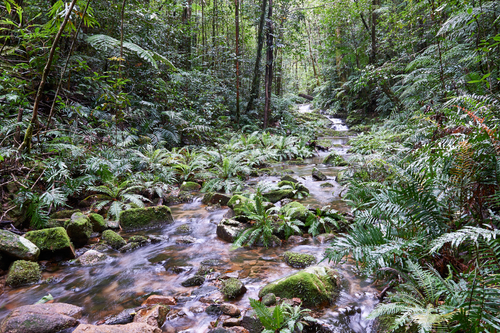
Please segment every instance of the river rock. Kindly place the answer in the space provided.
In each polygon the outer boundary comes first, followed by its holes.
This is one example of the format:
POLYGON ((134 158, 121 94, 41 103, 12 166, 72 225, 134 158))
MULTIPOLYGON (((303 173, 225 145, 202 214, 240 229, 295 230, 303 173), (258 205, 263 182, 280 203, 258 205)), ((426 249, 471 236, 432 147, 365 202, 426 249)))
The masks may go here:
POLYGON ((221 239, 225 241, 230 243, 234 242, 238 235, 242 232, 248 227, 246 224, 230 219, 222 219, 219 223, 217 227, 217 236, 221 239))
POLYGON ((305 206, 298 202, 295 201, 293 202, 288 203, 281 207, 280 212, 285 214, 287 213, 291 215, 291 218, 300 220, 301 221, 305 222, 311 213, 305 206))
POLYGON ((75 258, 74 248, 65 229, 61 227, 57 227, 55 228, 51 228, 27 232, 24 237, 34 243, 41 251, 40 258, 49 259, 55 256, 69 259, 75 258))
POLYGON ((93 250, 89 250, 80 256, 77 260, 78 263, 83 266, 91 266, 105 262, 108 257, 106 254, 93 250))
POLYGON ((105 220, 102 215, 95 213, 91 213, 88 217, 91 224, 92 224, 92 228, 94 232, 101 232, 107 229, 108 229, 108 224, 105 220))
POLYGON ((17 259, 31 261, 36 261, 40 253, 40 250, 37 246, 27 239, 11 232, 6 230, 0 230, 0 252, 6 255, 17 259))
POLYGON ((262 301, 260 302, 266 306, 271 306, 275 304, 277 300, 275 295, 272 293, 268 293, 262 297, 262 301))
POLYGON ((125 230, 138 229, 142 229, 152 227, 163 224, 169 224, 173 223, 173 219, 169 208, 165 206, 153 206, 155 207, 138 208, 126 210, 121 213, 119 218, 121 226, 125 230))
POLYGON ((284 259, 287 264, 292 267, 297 268, 304 268, 313 264, 316 262, 316 258, 312 255, 307 254, 288 251, 284 253, 284 259))
POLYGON ((91 236, 92 232, 92 225, 90 222, 89 218, 82 213, 78 212, 73 214, 70 221, 65 225, 67 233, 70 238, 72 242, 75 246, 79 247, 83 246, 87 244, 91 236))
POLYGON ((202 200, 202 203, 206 205, 216 205, 227 206, 229 201, 231 198, 225 194, 209 192, 205 194, 202 200))
POLYGON ((118 252, 124 253, 130 251, 132 251, 140 247, 140 243, 136 242, 130 242, 118 249, 120 251, 118 252))
POLYGON ((196 242, 197 240, 197 239, 191 236, 184 236, 177 238, 175 242, 177 243, 175 244, 192 244, 196 242))
POLYGON ((100 325, 80 324, 72 333, 162 333, 162 330, 160 328, 149 325, 145 323, 131 323, 124 325, 100 325))
POLYGON ((231 278, 225 279, 227 280, 222 280, 222 284, 221 291, 228 299, 232 299, 242 295, 246 292, 247 289, 241 281, 235 278, 229 277, 231 278))
MULTIPOLYGON (((235 305, 230 303, 225 303, 220 305, 220 308, 223 314, 230 315, 228 316, 235 317, 240 316, 241 312, 239 308, 235 305)), ((237 326, 239 325, 234 325, 237 326)))
POLYGON ((235 216, 239 216, 243 215, 245 205, 252 199, 250 199, 241 195, 233 195, 227 204, 234 212, 235 216))
POLYGON ((264 199, 265 198, 272 203, 275 203, 285 198, 293 198, 295 194, 293 190, 291 189, 275 189, 263 194, 264 199))
POLYGON ((288 175, 283 175, 285 176, 282 176, 280 180, 282 181, 286 181, 294 183, 298 183, 300 182, 296 179, 288 175))
POLYGON ((142 246, 143 246, 149 243, 150 241, 147 237, 139 235, 135 235, 129 238, 128 237, 128 242, 134 242, 138 243, 142 246))
POLYGON ((327 155, 323 161, 323 164, 334 166, 347 166, 348 164, 348 162, 341 156, 334 152, 331 152, 331 153, 327 155))
POLYGON ((106 318, 104 322, 105 325, 120 325, 129 323, 133 322, 134 317, 136 312, 135 309, 126 309, 116 315, 112 315, 112 316, 106 318))
POLYGON ((152 326, 157 327, 161 327, 165 321, 167 315, 170 310, 170 307, 165 305, 155 305, 145 309, 140 309, 136 314, 134 318, 134 323, 145 323, 152 326))
POLYGON ((229 318, 223 321, 223 326, 225 327, 229 327, 240 326, 241 324, 241 319, 237 318, 229 318))
POLYGON ((304 192, 309 194, 310 193, 309 189, 302 184, 288 181, 281 181, 277 184, 281 188, 287 187, 288 188, 294 189, 296 191, 304 192))
POLYGON ((18 260, 13 263, 9 269, 8 274, 6 280, 6 284, 12 287, 16 287, 29 284, 36 283, 40 280, 41 274, 40 267, 38 263, 29 261, 22 260, 18 260))
POLYGON ((199 286, 203 284, 205 280, 204 276, 196 275, 187 279, 180 284, 185 287, 199 286))
POLYGON ((263 331, 263 326, 253 309, 248 309, 243 315, 241 321, 241 326, 243 327, 251 333, 259 333, 263 331))
POLYGON ((190 192, 195 191, 199 191, 201 187, 198 183, 192 182, 183 182, 181 186, 180 187, 180 191, 186 191, 190 192))
POLYGON ((155 295, 151 295, 142 303, 143 307, 145 305, 154 305, 158 304, 165 305, 176 305, 177 303, 176 299, 175 298, 171 296, 155 295))
POLYGON ((0 333, 51 333, 58 332, 77 325, 84 309, 80 307, 64 303, 46 303, 44 304, 39 304, 22 306, 15 309, 6 317, 0 325, 0 333))
POLYGON ((312 171, 312 178, 315 180, 319 181, 323 181, 327 179, 327 176, 323 174, 320 170, 315 167, 314 167, 312 171))
POLYGON ((62 210, 52 213, 50 216, 51 219, 66 219, 64 220, 70 219, 73 214, 81 212, 79 209, 72 209, 70 210, 62 210))
POLYGON ((126 245, 126 241, 119 235, 115 232, 111 230, 105 230, 102 234, 101 239, 109 245, 114 249, 119 249, 124 246, 126 245))
POLYGON ((341 276, 337 271, 327 267, 319 266, 313 266, 293 274, 270 283, 259 292, 259 298, 269 293, 273 293, 280 298, 300 298, 303 302, 305 306, 318 306, 326 304, 331 304, 339 292, 341 276))

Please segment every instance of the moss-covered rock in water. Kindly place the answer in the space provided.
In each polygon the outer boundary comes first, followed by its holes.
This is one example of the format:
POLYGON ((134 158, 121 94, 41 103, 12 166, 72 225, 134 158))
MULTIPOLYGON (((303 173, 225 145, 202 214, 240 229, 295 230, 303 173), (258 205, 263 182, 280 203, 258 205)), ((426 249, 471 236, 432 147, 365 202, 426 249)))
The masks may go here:
POLYGON ((74 259, 75 255, 74 249, 69 237, 65 229, 61 227, 57 227, 55 228, 51 228, 27 232, 24 237, 29 240, 39 248, 41 252, 40 256, 44 259, 50 258, 53 256, 74 259))
POLYGON ((312 178, 315 180, 319 181, 323 181, 327 179, 327 176, 323 174, 320 170, 315 167, 314 167, 312 171, 312 178))
POLYGON ((120 214, 120 223, 123 229, 127 230, 134 229, 141 229, 155 226, 161 224, 169 224, 173 222, 173 220, 170 209, 165 206, 156 206, 152 207, 131 209, 124 211, 120 214))
POLYGON ((322 188, 330 188, 334 187, 334 185, 330 183, 326 182, 324 183, 323 183, 319 186, 322 188))
POLYGON ((259 293, 259 298, 270 293, 274 293, 278 297, 291 299, 295 297, 300 298, 305 306, 320 306, 332 303, 338 294, 340 287, 340 275, 337 271, 327 267, 317 266, 313 266, 286 277, 277 280, 264 287, 259 293))
POLYGON ((77 260, 78 263, 83 266, 91 266, 105 262, 108 257, 106 254, 93 250, 89 250, 80 256, 77 260))
POLYGON ((65 224, 66 230, 68 235, 75 246, 83 246, 87 244, 91 236, 92 232, 92 225, 88 217, 83 214, 79 212, 73 214, 70 221, 65 224))
POLYGON ((235 216, 238 216, 243 215, 243 208, 250 199, 241 195, 233 195, 227 204, 230 208, 232 208, 235 214, 235 216))
POLYGON ((38 263, 29 261, 22 260, 18 260, 13 263, 10 268, 6 280, 6 284, 12 287, 16 287, 24 285, 29 284, 35 283, 39 281, 41 276, 41 272, 38 263))
POLYGON ((201 187, 198 183, 192 182, 183 182, 181 186, 180 187, 180 191, 187 191, 189 192, 194 191, 199 191, 201 187))
POLYGON ((296 191, 305 192, 309 194, 310 193, 309 189, 302 184, 288 181, 284 180, 283 180, 278 183, 278 186, 281 188, 285 187, 293 189, 296 191))
POLYGON ((284 259, 287 264, 292 267, 297 268, 304 268, 309 266, 315 263, 316 262, 316 258, 312 255, 288 251, 284 253, 284 259))
POLYGON ((335 166, 347 166, 348 164, 348 162, 341 156, 334 152, 332 152, 328 155, 327 155, 323 161, 323 165, 324 164, 335 166))
POLYGON ((32 261, 36 261, 40 253, 39 248, 33 243, 25 238, 6 230, 0 230, 0 253, 3 253, 13 258, 24 260, 32 261))
POLYGON ((115 232, 111 230, 106 230, 102 233, 101 240, 103 240, 104 241, 114 249, 119 249, 126 245, 126 243, 124 239, 119 235, 115 232))
POLYGON ((241 281, 235 278, 229 278, 225 280, 222 280, 222 284, 221 291, 228 299, 232 299, 244 294, 245 293, 247 289, 246 288, 241 281))
POLYGON ((144 236, 138 235, 134 235, 128 239, 128 242, 134 242, 138 243, 142 246, 145 245, 150 242, 148 238, 144 236))
POLYGON ((179 234, 186 234, 190 232, 191 230, 191 226, 190 228, 189 224, 181 224, 183 225, 179 225, 176 229, 176 233, 179 234))
POLYGON ((302 221, 305 222, 308 217, 311 213, 305 206, 298 202, 293 201, 295 202, 286 203, 282 208, 281 206, 280 212, 286 214, 290 215, 293 219, 297 219, 302 221))
POLYGON ((104 218, 99 214, 95 213, 91 213, 88 217, 92 226, 93 231, 97 232, 101 232, 107 229, 108 227, 108 225, 104 218))
POLYGON ((293 190, 291 189, 276 189, 278 190, 273 190, 267 193, 263 193, 263 197, 270 202, 275 203, 285 198, 293 198, 295 194, 293 190))
POLYGON ((51 219, 66 219, 64 220, 70 219, 73 214, 76 213, 80 212, 80 210, 78 209, 73 209, 71 210, 63 210, 52 213, 50 216, 51 219))
POLYGON ((187 279, 180 284, 185 287, 200 286, 204 283, 205 279, 205 277, 199 275, 195 275, 187 279))
POLYGON ((224 194, 211 192, 207 192, 204 196, 202 200, 202 203, 206 205, 216 205, 218 204, 222 206, 227 206, 229 201, 231 198, 228 196, 224 194))

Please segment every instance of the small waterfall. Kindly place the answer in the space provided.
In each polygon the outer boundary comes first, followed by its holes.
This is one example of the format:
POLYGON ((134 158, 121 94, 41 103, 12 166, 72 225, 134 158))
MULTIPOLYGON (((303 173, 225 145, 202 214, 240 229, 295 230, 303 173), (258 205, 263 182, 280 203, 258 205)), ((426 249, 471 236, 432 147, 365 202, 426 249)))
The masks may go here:
POLYGON ((325 116, 332 122, 331 128, 337 131, 348 131, 349 129, 347 125, 346 126, 343 120, 339 118, 334 118, 329 116, 325 116))

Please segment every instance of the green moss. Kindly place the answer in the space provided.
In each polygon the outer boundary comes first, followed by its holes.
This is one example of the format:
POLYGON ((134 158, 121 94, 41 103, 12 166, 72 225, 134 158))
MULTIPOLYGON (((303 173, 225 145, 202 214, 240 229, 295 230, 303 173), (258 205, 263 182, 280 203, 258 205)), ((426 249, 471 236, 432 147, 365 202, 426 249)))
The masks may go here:
POLYGON ((287 204, 282 207, 281 206, 280 212, 287 214, 286 213, 290 212, 292 218, 300 220, 305 222, 307 218, 311 213, 307 208, 300 203, 295 201, 287 204), (291 211, 295 211, 292 214, 291 211))
POLYGON ((68 235, 72 241, 76 246, 82 246, 86 244, 90 238, 92 233, 92 225, 88 217, 83 214, 79 212, 72 215, 71 220, 65 224, 66 230, 68 235))
POLYGON ((327 176, 323 174, 320 170, 315 167, 314 167, 312 171, 312 176, 314 180, 316 180, 323 181, 327 179, 327 176))
POLYGON ((103 217, 99 214, 95 213, 91 213, 88 217, 92 225, 92 227, 93 231, 97 232, 101 232, 107 229, 107 224, 103 217))
POLYGON ((226 297, 230 299, 235 298, 245 293, 246 292, 246 288, 241 281, 235 278, 228 278, 230 279, 222 280, 222 286, 221 291, 226 297))
POLYGON ((176 233, 181 234, 185 234, 190 232, 191 231, 191 227, 187 224, 182 224, 176 228, 176 233))
POLYGON ((131 209, 124 211, 120 214, 120 223, 123 229, 127 230, 130 229, 137 229, 151 227, 156 225, 165 223, 169 224, 173 222, 173 220, 170 209, 165 206, 156 206, 152 207, 131 209))
POLYGON ((327 155, 323 161, 323 165, 324 164, 335 166, 347 166, 348 164, 348 162, 341 156, 334 152, 331 152, 328 156, 327 155))
POLYGON ((138 243, 142 245, 146 244, 149 241, 147 237, 139 235, 134 235, 128 239, 128 242, 134 242, 138 243))
POLYGON ((292 267, 297 268, 304 268, 313 264, 316 262, 316 258, 312 255, 288 251, 284 253, 284 259, 287 264, 292 267))
POLYGON ((69 237, 65 229, 61 227, 57 227, 55 228, 51 228, 33 231, 31 231, 25 234, 24 237, 29 240, 36 245, 45 256, 64 251, 67 256, 75 258, 73 246, 69 237))
POLYGON ((236 217, 237 216, 243 215, 243 208, 245 205, 250 199, 247 198, 241 195, 233 195, 227 204, 230 208, 232 208, 235 213, 236 217))
POLYGON ((320 187, 325 188, 330 188, 334 187, 334 185, 330 183, 326 182, 324 184, 323 182, 320 186, 320 187))
POLYGON ((206 205, 214 205, 218 204, 222 206, 227 206, 230 199, 231 198, 226 195, 219 193, 207 192, 204 196, 202 200, 202 203, 206 205))
POLYGON ((29 261, 19 260, 13 263, 10 268, 6 279, 6 283, 11 286, 15 287, 23 285, 35 283, 39 281, 41 276, 41 272, 38 263, 29 261))
POLYGON ((69 219, 75 213, 77 213, 81 211, 78 209, 73 209, 71 210, 63 210, 52 213, 50 216, 51 219, 69 219))
POLYGON ((126 243, 124 239, 119 235, 115 232, 111 230, 105 230, 102 234, 101 239, 111 246, 114 249, 119 249, 124 246, 126 245, 126 243))
POLYGON ((298 191, 309 193, 309 189, 303 185, 297 182, 287 181, 288 180, 283 180, 278 183, 278 186, 281 188, 286 186, 298 191))
POLYGON ((275 203, 285 198, 293 198, 294 194, 292 189, 280 189, 278 190, 273 190, 267 193, 264 193, 263 196, 264 197, 269 201, 273 203, 275 203))
POLYGON ((300 182, 296 179, 290 176, 286 175, 285 175, 281 177, 281 181, 285 181, 294 183, 298 183, 300 182))
POLYGON ((305 306, 318 306, 331 304, 338 294, 340 285, 340 276, 337 271, 326 267, 315 266, 306 269, 284 278, 274 281, 263 288, 259 293, 259 297, 272 293, 281 298, 292 298, 296 297, 300 298, 305 306))
POLYGON ((200 190, 201 186, 197 183, 193 182, 183 182, 183 183, 180 188, 180 191, 188 191, 188 192, 192 191, 196 191, 200 190))

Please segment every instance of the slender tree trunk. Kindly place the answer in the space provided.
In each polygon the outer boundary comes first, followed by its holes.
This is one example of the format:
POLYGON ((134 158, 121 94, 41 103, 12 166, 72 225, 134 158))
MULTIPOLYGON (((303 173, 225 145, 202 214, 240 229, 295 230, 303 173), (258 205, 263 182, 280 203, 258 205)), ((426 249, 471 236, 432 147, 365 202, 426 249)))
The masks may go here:
POLYGON ((373 64, 375 63, 377 54, 377 45, 376 34, 377 16, 376 11, 378 3, 378 0, 372 0, 371 11, 372 12, 371 17, 371 44, 370 59, 370 63, 373 64))
POLYGON ((189 26, 191 14, 191 10, 192 0, 187 0, 187 4, 183 9, 182 19, 182 23, 184 26, 185 32, 184 30, 184 35, 181 42, 181 52, 184 57, 183 65, 184 69, 189 70, 191 67, 191 40, 192 36, 191 33, 191 29, 189 26))
POLYGON ((268 16, 267 21, 267 41, 266 64, 265 87, 265 101, 264 116, 263 129, 267 128, 268 124, 268 120, 270 112, 270 108, 272 91, 273 65, 273 35, 272 12, 272 7, 273 5, 272 0, 269 0, 268 16))
POLYGON ((320 84, 319 78, 316 66, 316 62, 314 56, 312 52, 311 41, 310 25, 308 20, 306 20, 306 29, 308 37, 308 40, 309 52, 312 64, 313 70, 314 75, 316 79, 317 86, 321 85, 320 84))
POLYGON ((236 57, 235 61, 236 77, 236 121, 238 125, 240 121, 240 88, 239 65, 239 0, 235 0, 235 49, 236 57))
POLYGON ((205 67, 205 63, 206 61, 205 57, 206 53, 206 42, 205 23, 205 15, 204 10, 205 4, 205 0, 201 0, 201 25, 202 31, 201 35, 202 39, 202 67, 205 67))
POLYGON ((267 0, 262 0, 261 10, 261 14, 259 22, 257 44, 257 49, 256 60, 254 70, 252 83, 251 90, 248 103, 246 109, 247 113, 254 108, 254 99, 258 98, 259 94, 260 70, 260 64, 262 55, 262 51, 264 42, 264 37, 263 33, 265 20, 265 13, 267 2, 267 0))
POLYGON ((68 10, 62 23, 55 37, 51 47, 47 61, 42 74, 42 78, 38 88, 34 103, 32 118, 28 127, 25 133, 23 143, 19 146, 19 151, 26 149, 29 153, 31 146, 33 131, 38 119, 38 110, 41 97, 48 76, 55 52, 58 43, 64 31, 64 29, 69 19, 77 0, 73 0, 69 6, 68 10))

